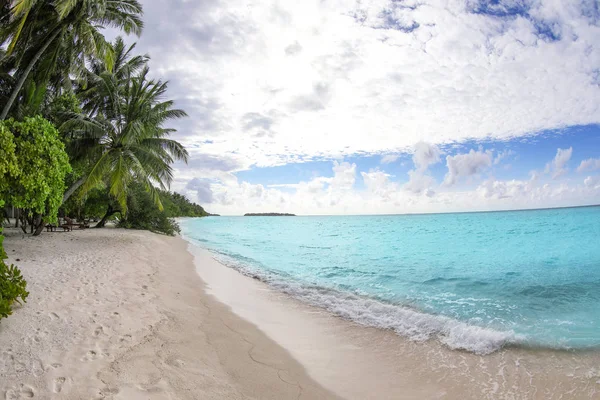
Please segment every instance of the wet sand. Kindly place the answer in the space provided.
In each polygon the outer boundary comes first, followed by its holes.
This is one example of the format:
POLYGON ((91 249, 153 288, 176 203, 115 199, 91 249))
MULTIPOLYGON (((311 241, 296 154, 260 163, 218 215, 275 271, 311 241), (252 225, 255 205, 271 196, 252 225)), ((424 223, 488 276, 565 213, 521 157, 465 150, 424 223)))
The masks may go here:
POLYGON ((309 375, 326 388, 346 399, 600 399, 600 352, 557 351, 508 348, 483 356, 463 351, 451 350, 435 340, 415 342, 399 336, 393 332, 362 326, 334 316, 318 308, 309 306, 270 288, 264 283, 217 263, 207 251, 190 244, 189 249, 194 254, 198 272, 207 285, 208 291, 230 307, 237 314, 253 323, 284 348, 305 367, 309 375))

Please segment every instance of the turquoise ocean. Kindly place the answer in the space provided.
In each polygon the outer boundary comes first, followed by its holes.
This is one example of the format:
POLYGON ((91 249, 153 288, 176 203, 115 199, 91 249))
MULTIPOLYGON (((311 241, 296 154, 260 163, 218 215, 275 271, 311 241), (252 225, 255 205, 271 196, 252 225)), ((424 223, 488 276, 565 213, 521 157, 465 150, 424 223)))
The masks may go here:
POLYGON ((360 324, 393 330, 398 334, 417 341, 438 340, 451 348, 487 354, 506 346, 571 349, 600 349, 600 206, 558 209, 473 213, 371 216, 227 217, 212 217, 181 220, 182 234, 191 243, 212 251, 219 261, 300 300, 360 324))

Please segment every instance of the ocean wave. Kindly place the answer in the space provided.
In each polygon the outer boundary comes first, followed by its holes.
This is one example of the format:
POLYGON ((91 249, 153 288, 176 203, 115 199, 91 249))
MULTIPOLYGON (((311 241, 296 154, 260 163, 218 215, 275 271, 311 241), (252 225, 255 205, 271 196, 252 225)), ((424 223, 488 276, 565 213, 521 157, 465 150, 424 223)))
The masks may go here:
POLYGON ((369 297, 319 286, 307 285, 271 272, 256 268, 246 259, 235 258, 228 254, 216 251, 212 251, 217 261, 240 272, 245 275, 263 281, 276 290, 313 306, 324 309, 335 315, 362 325, 391 330, 414 341, 422 341, 436 339, 451 349, 468 351, 481 355, 490 354, 507 345, 520 343, 525 339, 511 331, 500 331, 473 325, 444 316, 424 313, 401 305, 386 303, 369 297))

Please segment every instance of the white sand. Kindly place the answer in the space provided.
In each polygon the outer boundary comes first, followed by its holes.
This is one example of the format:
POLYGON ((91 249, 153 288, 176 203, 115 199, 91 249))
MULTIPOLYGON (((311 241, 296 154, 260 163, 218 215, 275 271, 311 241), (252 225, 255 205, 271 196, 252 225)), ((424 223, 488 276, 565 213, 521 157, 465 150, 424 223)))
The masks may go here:
POLYGON ((594 353, 561 352, 508 349, 484 357, 447 349, 436 342, 414 343, 389 332, 360 326, 294 300, 215 262, 208 252, 192 247, 196 265, 183 239, 162 237, 144 231, 92 230, 45 234, 39 238, 10 236, 4 241, 11 260, 20 265, 32 291, 27 305, 15 309, 14 315, 0 323, 0 398, 73 399, 334 399, 339 397, 353 399, 600 399, 600 354, 594 353))
POLYGON ((31 295, 26 305, 15 309, 13 315, 0 323, 0 398, 13 399, 264 399, 335 398, 308 377, 301 366, 284 350, 250 324, 237 317, 203 290, 204 285, 195 272, 191 257, 182 239, 165 237, 145 232, 110 229, 90 230, 65 233, 49 233, 37 238, 6 235, 5 246, 11 262, 18 264, 26 278, 31 295))

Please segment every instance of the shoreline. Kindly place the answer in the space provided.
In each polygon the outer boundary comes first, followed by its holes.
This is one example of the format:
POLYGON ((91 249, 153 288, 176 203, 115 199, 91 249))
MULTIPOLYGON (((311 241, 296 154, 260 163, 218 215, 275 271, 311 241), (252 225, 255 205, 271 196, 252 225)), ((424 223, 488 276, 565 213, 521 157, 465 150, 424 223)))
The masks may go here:
POLYGON ((600 352, 593 350, 585 352, 508 346, 486 356, 460 350, 453 350, 433 339, 417 342, 401 336, 392 331, 362 325, 334 315, 324 309, 310 305, 271 287, 266 283, 215 261, 211 252, 189 241, 188 250, 194 254, 199 274, 207 284, 209 292, 226 304, 238 315, 250 321, 288 351, 305 367, 309 375, 326 388, 348 399, 374 398, 383 399, 406 398, 489 399, 502 398, 595 398, 600 392, 600 352))
POLYGON ((23 307, 16 307, 13 315, 0 323, 0 395, 8 399, 32 398, 41 399, 197 399, 200 393, 205 399, 295 399, 299 397, 322 399, 337 398, 310 379, 301 365, 282 348, 251 324, 232 313, 229 308, 205 292, 205 284, 195 272, 192 256, 186 251, 187 243, 180 238, 165 237, 147 232, 105 228, 44 235, 38 238, 25 237, 9 229, 4 243, 11 262, 17 263, 28 281, 29 299, 23 307))

